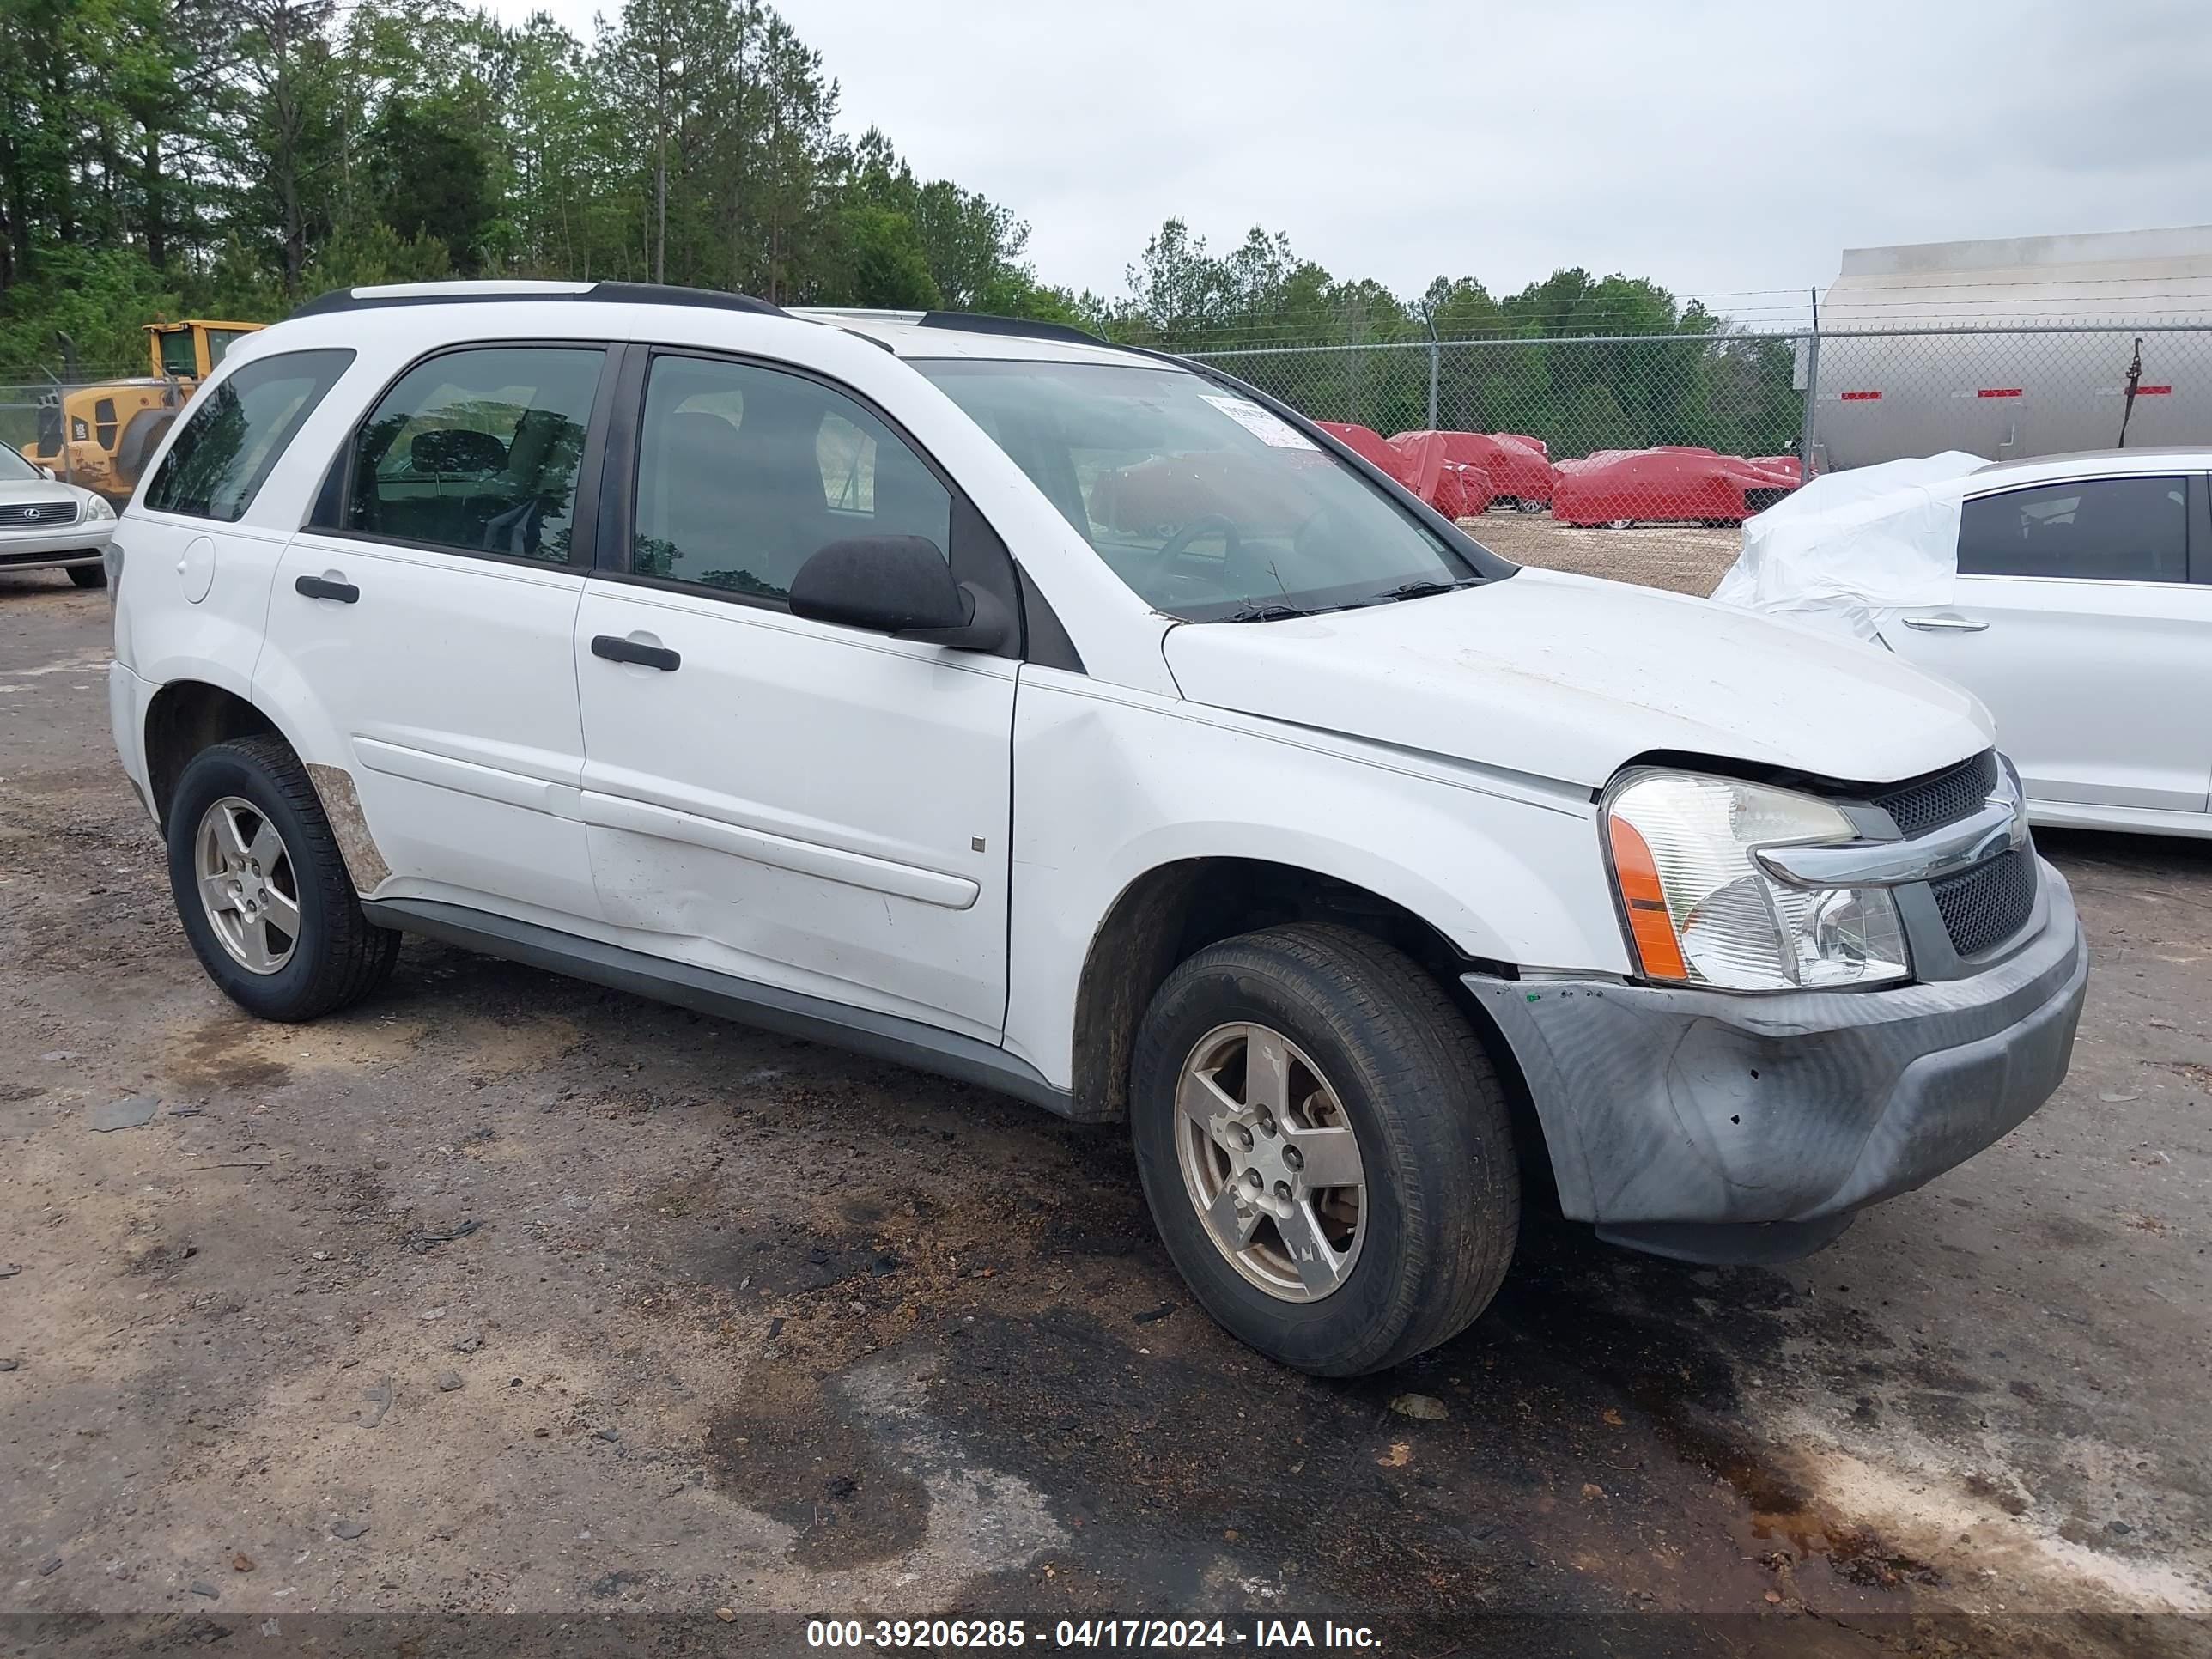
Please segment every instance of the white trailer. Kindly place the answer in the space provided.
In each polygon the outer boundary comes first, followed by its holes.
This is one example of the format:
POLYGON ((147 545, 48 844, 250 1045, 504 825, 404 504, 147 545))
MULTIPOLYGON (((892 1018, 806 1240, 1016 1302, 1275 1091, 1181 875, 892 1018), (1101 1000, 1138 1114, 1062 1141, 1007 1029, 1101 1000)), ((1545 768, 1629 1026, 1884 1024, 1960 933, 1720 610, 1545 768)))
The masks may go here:
POLYGON ((1818 348, 1800 343, 1798 386, 1813 377, 1815 464, 1831 470, 1959 448, 2001 460, 2113 447, 2119 440, 2137 336, 2142 365, 2124 439, 2128 447, 2212 443, 2212 225, 2170 229, 1846 249, 1838 276, 1820 299, 1818 348))

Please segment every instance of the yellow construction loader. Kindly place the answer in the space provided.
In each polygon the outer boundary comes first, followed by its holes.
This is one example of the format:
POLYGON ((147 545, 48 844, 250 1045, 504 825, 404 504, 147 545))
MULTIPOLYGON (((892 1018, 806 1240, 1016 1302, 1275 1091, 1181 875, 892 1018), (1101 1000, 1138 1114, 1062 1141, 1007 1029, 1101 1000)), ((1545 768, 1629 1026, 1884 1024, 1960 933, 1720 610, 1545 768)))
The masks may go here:
POLYGON ((60 478, 101 494, 118 505, 130 497, 145 465, 178 413, 236 339, 264 325, 254 323, 194 319, 148 325, 150 376, 109 381, 50 393, 39 408, 37 436, 21 453, 60 478))

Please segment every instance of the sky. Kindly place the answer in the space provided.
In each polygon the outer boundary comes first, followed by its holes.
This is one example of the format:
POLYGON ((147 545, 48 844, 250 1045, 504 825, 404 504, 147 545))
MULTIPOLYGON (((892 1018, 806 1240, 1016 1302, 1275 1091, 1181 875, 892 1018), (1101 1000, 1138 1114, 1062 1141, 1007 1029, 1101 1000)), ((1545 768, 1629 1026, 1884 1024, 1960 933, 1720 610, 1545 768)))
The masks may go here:
MULTIPOLYGON (((923 177, 947 176, 1006 205, 1031 226, 1029 255, 1043 281, 1119 295, 1126 268, 1165 217, 1181 217, 1218 251, 1260 224, 1340 277, 1370 276, 1411 295, 1439 274, 1474 276, 1504 294, 1569 265, 1644 276, 1747 322, 1802 315, 1806 288, 1833 279, 1843 247, 2212 222, 2212 54, 2201 0, 1859 0, 1792 6, 1719 0, 1115 0, 1102 5, 1060 0, 784 0, 779 7, 841 84, 843 127, 881 126, 923 177)), ((620 0, 490 0, 511 21, 543 8, 580 35, 620 0)))

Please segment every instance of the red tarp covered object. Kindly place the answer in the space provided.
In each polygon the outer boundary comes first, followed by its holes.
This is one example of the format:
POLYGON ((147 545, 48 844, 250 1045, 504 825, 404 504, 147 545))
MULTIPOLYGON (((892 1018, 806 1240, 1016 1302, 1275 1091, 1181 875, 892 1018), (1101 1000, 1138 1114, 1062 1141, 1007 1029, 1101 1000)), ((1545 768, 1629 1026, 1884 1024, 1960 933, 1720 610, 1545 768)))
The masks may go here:
POLYGON ((1445 516, 1455 519, 1480 515, 1491 504, 1495 487, 1494 478, 1487 470, 1450 455, 1443 433, 1400 434, 1389 441, 1389 447, 1403 458, 1414 474, 1408 486, 1445 516))
POLYGON ((1774 503, 1800 483, 1793 457, 1787 469, 1775 458, 1754 460, 1697 447, 1675 446, 1638 451, 1601 451, 1583 459, 1558 463, 1552 506, 1555 521, 1585 526, 1639 520, 1707 520, 1734 523, 1774 503))
POLYGON ((1392 446, 1409 453, 1424 442, 1439 441, 1445 459, 1455 463, 1479 467, 1487 473, 1495 497, 1535 507, 1550 502, 1553 488, 1552 468, 1539 441, 1516 434, 1449 431, 1412 431, 1398 433, 1389 441, 1392 446))
POLYGON ((1234 453, 1160 455, 1098 477, 1090 494, 1087 510, 1097 522, 1117 530, 1142 534, 1216 515, 1228 516, 1249 530, 1293 531, 1306 510, 1285 494, 1275 470, 1234 453))
POLYGON ((1396 440, 1386 441, 1370 428, 1351 423, 1322 421, 1316 422, 1449 519, 1480 515, 1489 505, 1493 488, 1490 476, 1480 467, 1466 465, 1449 456, 1441 443, 1407 447, 1396 440))
POLYGON ((1410 489, 1413 487, 1414 472, 1409 461, 1372 428, 1355 423, 1317 420, 1315 423, 1410 489))

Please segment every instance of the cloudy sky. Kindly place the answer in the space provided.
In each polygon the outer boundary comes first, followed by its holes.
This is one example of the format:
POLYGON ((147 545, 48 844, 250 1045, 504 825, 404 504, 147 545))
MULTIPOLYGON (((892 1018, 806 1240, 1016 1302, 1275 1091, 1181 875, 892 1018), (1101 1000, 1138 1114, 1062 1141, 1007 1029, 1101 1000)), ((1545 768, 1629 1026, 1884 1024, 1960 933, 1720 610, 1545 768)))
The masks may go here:
MULTIPOLYGON (((1218 246, 1261 223, 1339 276, 1370 276, 1409 294, 1438 273, 1471 274, 1506 292, 1568 264, 1649 276, 1749 320, 1833 277, 1843 246, 2212 222, 2212 69, 2203 0, 1857 0, 1795 7, 1760 0, 781 0, 780 6, 841 83, 845 126, 882 125, 924 176, 947 175, 1012 207, 1033 227, 1030 252, 1044 279, 1118 295, 1123 270, 1164 216, 1179 216, 1218 246)), ((578 33, 620 0, 542 0, 578 33)), ((518 21, 532 0, 492 0, 518 21)))

